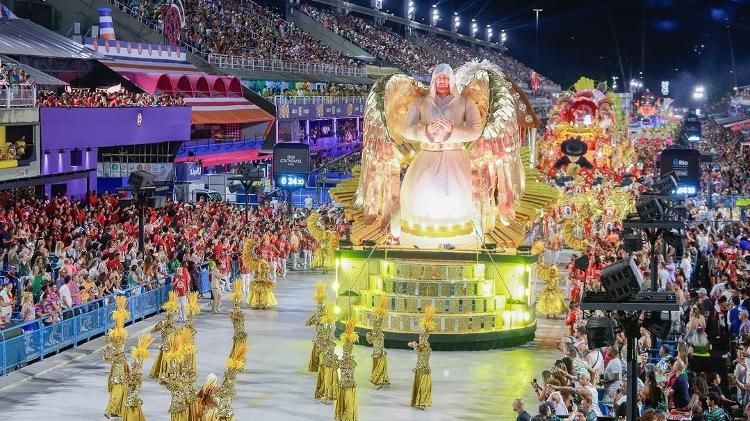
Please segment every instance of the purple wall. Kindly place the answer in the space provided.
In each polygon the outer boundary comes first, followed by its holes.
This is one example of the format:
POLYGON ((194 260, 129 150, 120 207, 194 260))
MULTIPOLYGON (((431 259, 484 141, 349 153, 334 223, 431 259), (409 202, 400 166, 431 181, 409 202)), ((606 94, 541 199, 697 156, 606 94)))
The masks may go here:
MULTIPOLYGON (((41 134, 41 175, 51 175, 86 169, 94 169, 89 178, 89 187, 93 190, 97 190, 97 179, 96 172, 98 147, 155 143, 166 141, 184 141, 190 139, 191 107, 155 107, 147 108, 40 108, 41 134), (70 160, 70 151, 77 148, 83 150, 83 166, 72 166, 70 160)), ((87 185, 86 178, 67 182, 67 195, 75 197, 83 196, 86 192, 87 185)), ((51 187, 46 185, 46 194, 50 195, 51 187)))
POLYGON ((41 151, 57 149, 70 149, 91 146, 100 146, 132 145, 170 141, 182 141, 190 139, 191 107, 108 108, 55 108, 40 108, 41 134, 41 151))

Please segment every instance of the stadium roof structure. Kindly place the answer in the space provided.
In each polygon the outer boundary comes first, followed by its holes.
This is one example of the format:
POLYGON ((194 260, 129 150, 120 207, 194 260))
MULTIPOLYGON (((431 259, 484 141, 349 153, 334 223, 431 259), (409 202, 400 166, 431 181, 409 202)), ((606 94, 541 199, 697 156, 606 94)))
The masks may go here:
POLYGON ((61 80, 39 70, 27 65, 23 64, 4 55, 0 55, 0 61, 5 65, 12 67, 16 67, 20 68, 30 75, 31 79, 39 86, 68 86, 69 84, 61 80))
POLYGON ((39 56, 53 58, 88 60, 97 59, 102 59, 106 57, 87 48, 83 45, 34 23, 26 19, 0 19, 0 54, 19 56, 39 56))

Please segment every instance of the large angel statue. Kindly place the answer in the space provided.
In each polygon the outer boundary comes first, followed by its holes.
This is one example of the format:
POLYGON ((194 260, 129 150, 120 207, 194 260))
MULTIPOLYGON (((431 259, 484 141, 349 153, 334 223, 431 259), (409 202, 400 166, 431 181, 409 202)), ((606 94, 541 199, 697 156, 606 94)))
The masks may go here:
POLYGON ((493 230, 498 222, 507 226, 515 216, 514 206, 524 191, 525 174, 520 156, 520 131, 517 111, 518 99, 498 68, 485 61, 466 63, 455 74, 449 65, 441 64, 435 67, 429 89, 404 73, 387 76, 376 83, 366 101, 361 179, 355 197, 355 205, 362 208, 366 224, 379 224, 383 229, 389 225, 392 238, 402 245, 435 248, 446 245, 458 247, 480 247, 485 234, 493 230), (404 165, 408 165, 402 181, 401 174, 404 165))

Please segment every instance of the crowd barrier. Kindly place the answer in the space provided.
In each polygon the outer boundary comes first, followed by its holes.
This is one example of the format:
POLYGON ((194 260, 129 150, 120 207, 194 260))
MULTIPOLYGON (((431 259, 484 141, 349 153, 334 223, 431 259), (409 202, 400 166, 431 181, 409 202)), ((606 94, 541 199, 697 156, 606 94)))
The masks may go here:
POLYGON ((48 316, 24 323, 19 323, 0 331, 0 375, 5 375, 10 371, 35 361, 42 360, 67 348, 74 348, 107 332, 114 324, 111 314, 115 307, 115 297, 119 295, 127 296, 127 310, 131 313, 125 324, 132 323, 158 313, 166 300, 172 284, 167 283, 149 291, 144 291, 144 286, 139 286, 122 291, 116 294, 76 306, 63 312, 62 321, 50 325, 48 316))
POLYGON ((0 108, 29 107, 35 107, 36 103, 36 97, 37 91, 35 86, 31 85, 0 85, 0 108))

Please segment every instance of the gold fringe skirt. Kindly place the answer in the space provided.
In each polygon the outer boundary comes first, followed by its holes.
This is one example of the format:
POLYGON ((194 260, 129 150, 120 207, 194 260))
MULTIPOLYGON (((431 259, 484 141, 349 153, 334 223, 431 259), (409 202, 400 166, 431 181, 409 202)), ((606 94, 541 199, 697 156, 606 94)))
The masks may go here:
POLYGON ((538 314, 553 315, 560 315, 564 314, 568 311, 568 307, 564 300, 564 295, 562 291, 556 288, 545 288, 540 292, 536 306, 536 310, 538 314))
POLYGON ((233 343, 231 351, 229 355, 234 355, 235 350, 241 345, 243 344, 247 344, 247 339, 241 339, 239 340, 233 340, 233 343))
POLYGON ((188 409, 184 409, 186 410, 171 413, 171 421, 189 421, 189 413, 188 409))
POLYGON ((278 304, 271 288, 263 285, 251 285, 251 289, 247 304, 253 309, 265 309, 274 307, 278 304))
POLYGON ((373 385, 377 386, 381 386, 390 385, 390 382, 387 367, 387 359, 385 355, 378 357, 373 357, 372 371, 369 380, 373 385))
POLYGON ((317 372, 319 367, 319 358, 320 354, 317 349, 317 347, 314 343, 313 345, 309 362, 308 369, 309 372, 317 372))
POLYGON ((338 397, 335 408, 335 419, 341 421, 358 421, 358 405, 357 400, 356 387, 349 387, 345 388, 339 388, 338 397))
POLYGON ((338 372, 335 368, 322 365, 319 365, 318 375, 315 393, 315 398, 319 399, 336 400, 338 393, 338 372))
POLYGON ((431 373, 415 373, 414 381, 413 385, 411 402, 411 406, 422 409, 431 406, 432 400, 432 389, 431 373))
POLYGON ((106 407, 105 414, 118 417, 122 416, 124 399, 125 399, 126 388, 124 384, 113 384, 109 393, 109 400, 106 407))
POLYGON ((163 350, 160 348, 156 358, 152 367, 149 373, 149 377, 158 381, 162 384, 162 379, 168 377, 170 369, 169 364, 163 357, 163 350))
POLYGON ((202 421, 201 412, 202 414, 201 401, 196 398, 191 402, 189 404, 188 413, 188 417, 189 421, 202 421))
POLYGON ((143 413, 141 404, 136 406, 125 406, 122 417, 122 421, 147 421, 143 413))

